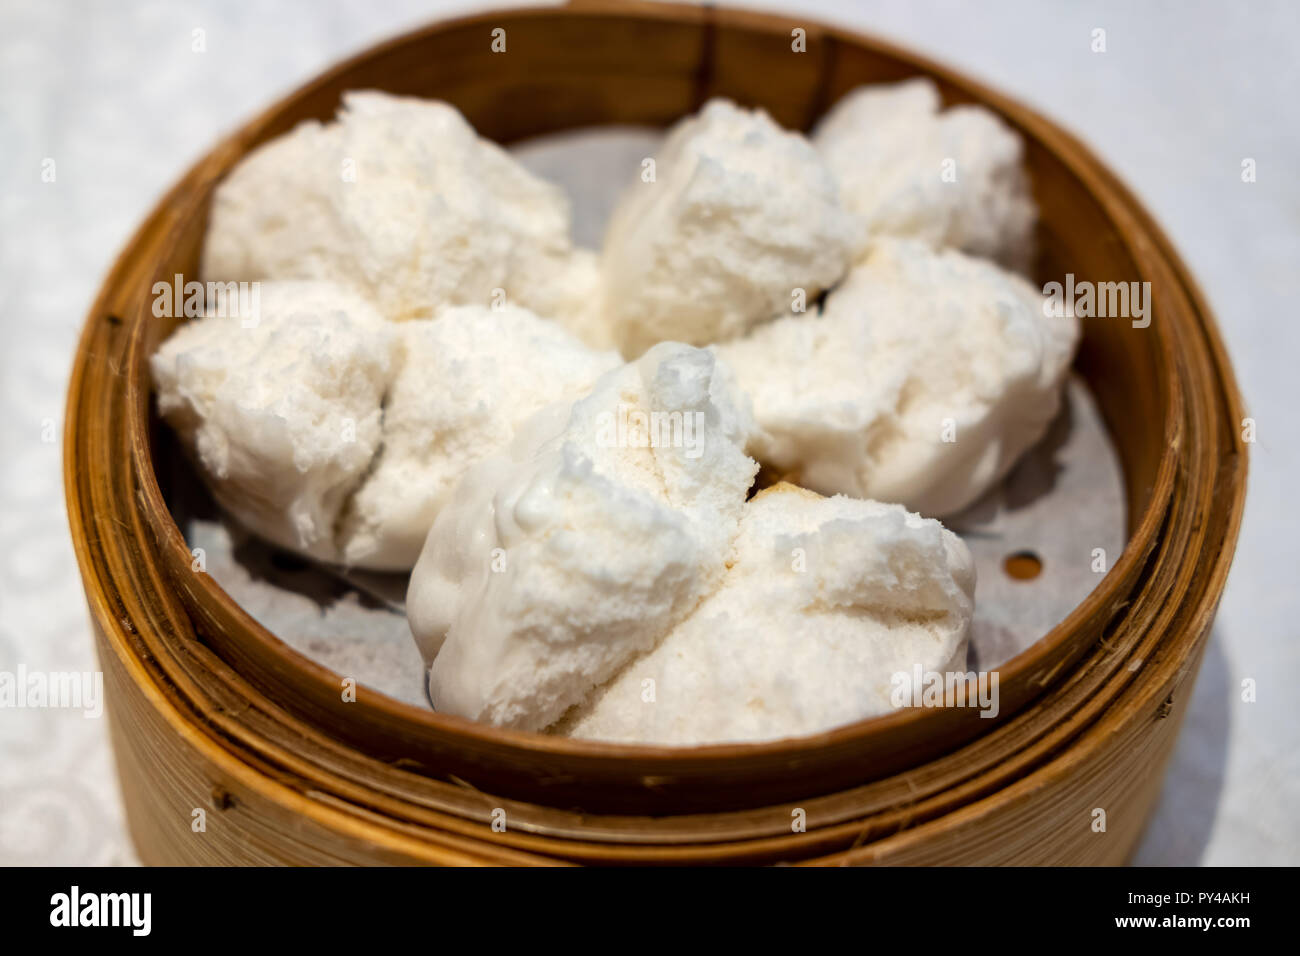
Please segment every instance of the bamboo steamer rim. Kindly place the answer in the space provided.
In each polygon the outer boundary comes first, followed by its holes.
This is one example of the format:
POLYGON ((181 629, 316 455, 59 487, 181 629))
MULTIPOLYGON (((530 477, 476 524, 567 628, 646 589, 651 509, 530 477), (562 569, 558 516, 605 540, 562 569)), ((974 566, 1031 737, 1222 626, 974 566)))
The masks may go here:
MULTIPOLYGON (((1173 519, 1178 481, 1187 466, 1178 453, 1194 439, 1187 422, 1188 405, 1199 397, 1197 389, 1181 386, 1174 373, 1181 368, 1195 335, 1204 336, 1206 357, 1201 365, 1219 380, 1212 391, 1223 396, 1220 420, 1237 421, 1240 409, 1234 383, 1204 303, 1164 239, 1128 195, 1074 140, 1032 114, 938 67, 873 41, 846 39, 847 34, 801 22, 813 39, 860 43, 886 57, 904 61, 990 105, 1059 158, 1068 157, 1071 169, 1113 216, 1129 219, 1132 231, 1124 238, 1130 257, 1167 263, 1170 281, 1185 290, 1190 319, 1173 310, 1159 311, 1151 329, 1159 338, 1158 358, 1163 375, 1166 447, 1174 452, 1163 456, 1145 509, 1135 522, 1128 546, 1101 586, 1063 623, 1038 644, 1001 669, 1004 688, 1016 681, 1042 682, 1043 688, 1018 706, 1027 719, 1046 714, 1047 703, 1069 708, 1060 692, 1084 682, 1085 667, 1074 667, 1091 648, 1068 647, 1083 621, 1109 618, 1117 603, 1141 599, 1140 586, 1158 560, 1177 560, 1161 551, 1165 529, 1173 519), (1106 588, 1110 581, 1126 582, 1128 589, 1106 588)), ((148 342, 142 289, 123 282, 129 264, 149 270, 146 263, 126 261, 152 230, 147 224, 113 273, 84 333, 70 394, 74 411, 85 380, 88 348, 102 319, 117 303, 136 303, 127 322, 130 339, 124 370, 126 412, 125 442, 130 451, 139 505, 131 506, 132 532, 143 545, 158 538, 164 553, 163 571, 151 566, 143 579, 162 594, 170 584, 187 582, 181 600, 166 610, 177 635, 185 635, 194 606, 217 606, 245 628, 239 638, 261 644, 274 665, 293 677, 305 676, 337 693, 338 677, 299 656, 255 624, 209 578, 189 574, 189 550, 169 517, 153 472, 149 446, 148 390, 143 368, 148 342), (176 573, 183 560, 184 576, 176 573)), ((426 725, 494 750, 509 760, 521 752, 547 759, 583 758, 589 763, 614 758, 645 779, 707 769, 744 759, 761 766, 764 762, 782 773, 805 762, 810 750, 830 751, 896 735, 902 728, 923 723, 934 711, 890 715, 811 737, 771 743, 687 749, 621 746, 501 731, 443 715, 433 715, 383 698, 375 708, 394 720, 426 725)), ((218 673, 255 703, 258 710, 301 729, 306 722, 275 703, 193 635, 160 643, 109 627, 124 658, 155 664, 159 669, 137 668, 136 679, 171 693, 159 694, 155 703, 174 707, 177 724, 211 722, 218 713, 203 681, 218 673), (150 645, 137 659, 142 642, 150 645)), ((572 814, 541 807, 521 847, 536 833, 545 852, 555 852, 548 841, 566 840, 580 853, 599 855, 598 849, 576 847, 575 836, 598 848, 601 840, 702 843, 713 833, 723 840, 774 833, 773 814, 762 809, 736 814, 683 814, 678 829, 653 825, 642 816, 605 816, 606 831, 592 826, 590 814, 572 814)), ((191 218, 198 214, 214 181, 250 146, 278 124, 282 103, 221 145, 177 186, 150 222, 168 225, 166 237, 149 251, 149 263, 160 264, 181 242, 191 218)), ((1200 531, 1220 534, 1217 547, 1180 542, 1214 561, 1182 604, 1211 610, 1221 590, 1240 516, 1245 464, 1244 448, 1230 428, 1204 445, 1228 442, 1232 469, 1215 468, 1215 480, 1227 482, 1227 497, 1212 493, 1207 500, 1224 512, 1224 522, 1202 522, 1200 531)), ((578 14, 599 17, 650 17, 691 24, 710 23, 787 34, 788 20, 751 14, 621 6, 608 11, 585 4, 578 14)), ((305 101, 363 62, 465 24, 484 25, 569 15, 571 11, 496 12, 423 30, 385 45, 329 72, 285 102, 305 101)), ((86 504, 77 475, 78 457, 70 452, 65 469, 77 551, 98 620, 113 624, 112 610, 89 584, 100 579, 88 552, 87 523, 80 506, 86 504)), ((832 825, 850 826, 874 796, 882 806, 896 808, 902 804, 888 794, 899 790, 900 781, 890 778, 818 798, 830 807, 827 818, 841 821, 823 828, 818 838, 825 838, 832 825)), ((482 815, 442 793, 429 802, 451 815, 444 819, 434 812, 427 825, 456 830, 455 816, 482 815)), ((436 782, 419 772, 394 771, 393 792, 433 788, 436 782)), ((998 734, 1005 738, 1016 725, 1009 714, 996 731, 984 734, 967 748, 997 749, 998 734)), ((937 800, 951 793, 952 772, 936 770, 932 783, 937 800)), ((76 416, 68 415, 68 449, 77 448, 76 416)), ((967 777, 979 780, 979 766, 968 761, 967 777)), ((276 750, 263 740, 257 746, 265 756, 276 750)), ((471 805, 477 800, 472 790, 462 790, 471 805)), ((429 797, 408 793, 397 802, 429 797)), ((122 580, 141 580, 138 573, 120 575, 122 580)), ((1224 489, 1213 482, 1206 487, 1221 494, 1224 489)), ((338 775, 330 785, 346 790, 338 775)), ((298 766, 297 771, 308 776, 314 769, 298 766)), ((908 781, 924 769, 899 776, 908 781)), ((986 769, 1002 763, 990 756, 986 769)), ((931 761, 930 768, 942 768, 945 761, 931 761)), ((360 798, 382 803, 374 793, 360 798)), ((274 759, 291 762, 282 750, 274 759)), ((239 729, 227 722, 228 733, 239 729)))

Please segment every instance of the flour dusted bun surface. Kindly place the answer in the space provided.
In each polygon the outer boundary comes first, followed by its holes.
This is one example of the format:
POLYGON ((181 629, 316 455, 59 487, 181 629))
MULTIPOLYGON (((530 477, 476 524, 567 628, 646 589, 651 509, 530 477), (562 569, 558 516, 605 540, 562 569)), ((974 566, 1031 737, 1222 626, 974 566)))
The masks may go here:
POLYGON ((508 300, 529 307, 529 283, 511 281, 533 256, 558 261, 571 252, 569 206, 561 190, 529 173, 498 145, 480 137, 453 106, 437 101, 395 97, 377 92, 346 93, 337 120, 327 124, 307 122, 247 155, 216 190, 202 264, 205 281, 314 278, 343 282, 370 299, 385 317, 397 321, 431 316, 443 308, 463 304, 490 305, 503 292, 508 300))
POLYGON ((160 411, 194 453, 201 472, 220 504, 253 532, 277 545, 323 561, 376 570, 407 571, 414 565, 430 526, 449 490, 473 464, 510 444, 516 427, 542 407, 584 395, 603 372, 622 364, 616 352, 591 350, 563 328, 519 308, 454 307, 435 319, 388 323, 366 301, 345 288, 324 281, 261 282, 257 325, 244 329, 241 316, 210 316, 182 325, 152 358, 160 411))
POLYGON ((658 341, 672 340, 702 345, 731 338, 776 314, 789 311, 796 288, 810 301, 843 275, 858 235, 852 216, 841 206, 836 183, 819 155, 802 136, 782 129, 762 110, 744 110, 727 100, 716 99, 672 129, 654 161, 654 180, 634 182, 614 211, 603 244, 604 312, 625 355, 634 357, 658 341))
POLYGON ((956 248, 1021 270, 1029 265, 1036 211, 1023 165, 1023 142, 993 113, 979 106, 957 105, 942 111, 938 89, 930 79, 918 78, 892 85, 868 85, 847 93, 816 126, 811 140, 838 181, 842 200, 862 224, 864 240, 883 235, 918 238, 937 248, 956 248))
POLYGON ((260 283, 255 309, 247 301, 244 314, 212 315, 181 325, 150 359, 161 414, 188 447, 217 502, 249 529, 277 545, 326 561, 338 560, 333 528, 349 494, 361 480, 381 441, 381 404, 393 366, 392 329, 367 302, 346 289, 324 282, 293 281, 260 283))
POLYGON ((544 730, 633 658, 651 648, 716 585, 758 465, 742 451, 752 425, 729 372, 706 351, 665 342, 635 361, 605 374, 585 399, 548 408, 523 426, 508 453, 483 462, 464 478, 436 520, 411 578, 407 607, 412 633, 430 659, 430 695, 437 710, 520 729, 544 730))
POLYGON ((567 735, 611 741, 682 745, 762 740, 813 733, 890 711, 898 675, 910 675, 917 664, 926 672, 964 671, 975 584, 974 564, 965 543, 940 525, 897 506, 842 497, 824 498, 787 484, 763 491, 746 505, 726 570, 716 589, 648 654, 631 663, 587 704, 567 716, 559 729, 567 735))
POLYGON ((1059 409, 1061 387, 1079 336, 1077 319, 1044 315, 1042 296, 1023 279, 990 263, 952 251, 936 252, 916 240, 879 239, 841 285, 828 296, 821 312, 786 317, 760 327, 743 340, 715 346, 751 397, 759 430, 751 449, 763 461, 815 491, 898 502, 927 516, 949 516, 970 504, 1004 476, 1021 454, 1041 438, 1059 409))
POLYGON ((388 388, 382 429, 383 444, 366 478, 345 507, 340 528, 342 557, 348 565, 387 570, 408 570, 415 565, 429 528, 450 491, 474 463, 509 446, 519 425, 553 401, 571 401, 586 394, 602 373, 622 364, 616 352, 590 350, 559 325, 516 307, 457 306, 444 311, 437 319, 411 321, 394 326, 397 370, 388 388))

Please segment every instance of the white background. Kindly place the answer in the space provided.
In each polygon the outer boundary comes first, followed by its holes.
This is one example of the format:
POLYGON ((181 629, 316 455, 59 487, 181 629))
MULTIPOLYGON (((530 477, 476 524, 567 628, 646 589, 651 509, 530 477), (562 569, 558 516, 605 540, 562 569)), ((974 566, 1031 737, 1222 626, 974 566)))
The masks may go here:
MULTIPOLYGON (((1300 339, 1291 286, 1300 271, 1300 121, 1296 108, 1300 6, 1286 3, 842 2, 751 2, 884 35, 941 59, 1022 99, 1080 135, 1149 205, 1199 278, 1218 316, 1259 436, 1252 453, 1248 508, 1235 565, 1161 803, 1138 856, 1139 863, 1300 864, 1300 725, 1293 690, 1300 668, 1294 475, 1297 471, 1296 356, 1300 339), (1239 700, 1244 678, 1258 682, 1257 703, 1239 700), (1106 29, 1107 52, 1090 52, 1092 30, 1106 29), (1256 160, 1258 182, 1241 182, 1242 159, 1256 160)), ((112 258, 160 194, 222 133, 344 55, 446 12, 469 12, 484 4, 432 2, 87 2, 0 2, 0 494, 0 669, 90 670, 95 666, 84 605, 63 513, 59 441, 42 442, 43 430, 61 433, 65 383, 81 321, 112 258), (191 51, 194 29, 206 30, 206 53, 191 51), (55 159, 56 182, 40 180, 45 159, 55 159)), ((67 711, 0 711, 0 863, 130 863, 103 722, 67 711)))

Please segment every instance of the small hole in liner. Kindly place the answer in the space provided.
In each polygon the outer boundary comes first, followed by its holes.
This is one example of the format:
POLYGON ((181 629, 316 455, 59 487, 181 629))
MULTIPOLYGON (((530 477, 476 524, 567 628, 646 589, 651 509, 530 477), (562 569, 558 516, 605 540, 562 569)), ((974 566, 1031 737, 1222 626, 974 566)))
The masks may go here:
POLYGON ((1031 580, 1037 577, 1042 571, 1042 561, 1036 554, 1030 551, 1019 551, 1007 556, 1004 562, 1004 569, 1008 576, 1017 580, 1031 580))

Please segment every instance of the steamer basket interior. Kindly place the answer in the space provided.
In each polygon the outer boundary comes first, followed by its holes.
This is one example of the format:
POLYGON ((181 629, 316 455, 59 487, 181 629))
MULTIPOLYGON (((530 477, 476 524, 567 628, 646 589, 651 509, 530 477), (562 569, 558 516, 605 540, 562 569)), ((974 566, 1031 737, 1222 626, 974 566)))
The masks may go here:
MULTIPOLYGON (((231 732, 241 752, 299 750, 375 793, 456 816, 479 818, 483 806, 466 792, 500 795, 538 835, 596 841, 700 843, 789 832, 788 799, 806 798, 830 819, 848 820, 908 800, 934 817, 959 805, 960 784, 985 793, 1000 779, 1048 759, 1129 687, 1116 677, 1134 654, 1155 659, 1155 644, 1179 612, 1152 607, 1146 619, 1121 630, 1121 618, 1153 579, 1177 572, 1162 548, 1177 501, 1196 491, 1179 460, 1193 451, 1185 423, 1195 400, 1179 376, 1201 304, 1152 223, 1083 146, 1038 115, 939 66, 878 42, 782 18, 690 8, 580 5, 566 10, 500 12, 437 26, 397 39, 329 71, 222 142, 173 190, 104 300, 126 335, 118 467, 130 468, 129 492, 122 490, 148 571, 130 575, 155 598, 156 629, 137 627, 133 640, 163 669, 167 695, 208 722, 222 722, 245 705, 261 722, 231 732), (680 749, 613 745, 502 730, 411 707, 364 688, 355 703, 340 702, 340 677, 298 654, 253 620, 212 579, 192 571, 190 551, 168 510, 158 457, 175 449, 159 436, 146 359, 176 323, 150 314, 148 291, 154 282, 195 274, 213 188, 247 150, 309 118, 328 119, 346 89, 367 88, 448 100, 484 135, 506 144, 537 134, 615 123, 665 126, 715 95, 764 108, 787 127, 807 128, 839 97, 858 84, 931 75, 950 102, 979 102, 1000 113, 1027 140, 1027 163, 1041 215, 1037 280, 1151 281, 1155 316, 1147 329, 1116 319, 1087 319, 1076 365, 1098 402, 1123 465, 1129 526, 1127 547, 1091 595, 1036 645, 1001 668, 1001 714, 990 722, 965 709, 904 711, 809 737, 759 744, 680 749), (488 30, 505 27, 511 55, 499 58, 489 50, 488 30), (808 30, 807 54, 791 53, 791 27, 808 30)), ((1227 455, 1235 446, 1228 434, 1208 434, 1195 446, 1207 454, 1227 455)), ((885 813, 881 827, 910 825, 885 813)), ((69 464, 70 501, 78 484, 69 464)))

